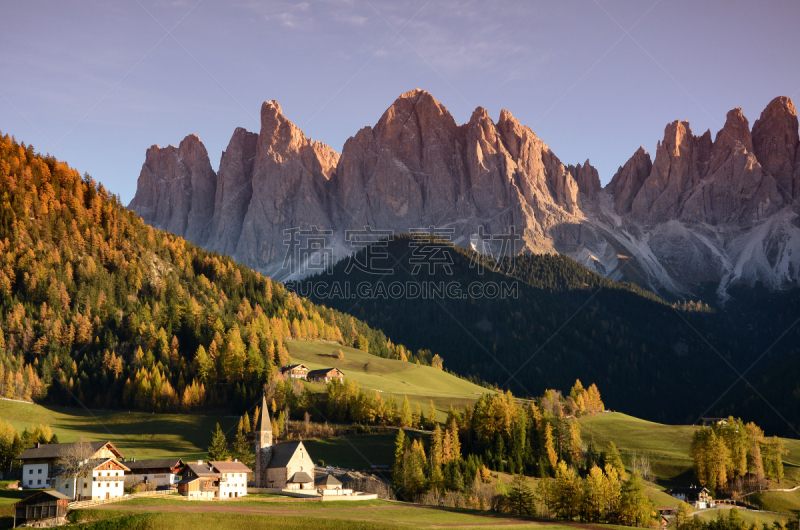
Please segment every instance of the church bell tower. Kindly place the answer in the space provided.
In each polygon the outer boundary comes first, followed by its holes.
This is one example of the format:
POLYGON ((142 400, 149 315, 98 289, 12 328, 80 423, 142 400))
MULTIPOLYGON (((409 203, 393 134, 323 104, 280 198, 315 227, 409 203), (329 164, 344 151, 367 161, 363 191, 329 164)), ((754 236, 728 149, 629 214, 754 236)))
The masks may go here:
POLYGON ((269 488, 267 480, 267 468, 272 456, 272 427, 267 404, 266 394, 262 394, 260 426, 258 430, 255 434, 255 486, 261 488, 269 488))

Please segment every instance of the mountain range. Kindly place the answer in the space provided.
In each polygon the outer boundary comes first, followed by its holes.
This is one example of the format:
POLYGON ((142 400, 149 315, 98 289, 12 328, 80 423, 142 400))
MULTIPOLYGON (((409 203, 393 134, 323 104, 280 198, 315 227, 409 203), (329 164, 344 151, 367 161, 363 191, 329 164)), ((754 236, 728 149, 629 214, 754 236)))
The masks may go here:
POLYGON ((503 110, 496 122, 479 106, 466 124, 458 125, 446 108, 426 91, 417 89, 400 95, 373 127, 364 127, 345 142, 341 155, 325 144, 311 140, 285 116, 276 100, 262 104, 260 132, 256 134, 237 127, 215 173, 204 145, 196 135, 186 136, 178 147, 149 147, 139 178, 136 195, 129 205, 145 222, 232 257, 277 279, 290 279, 300 273, 286 267, 287 229, 325 229, 333 260, 354 252, 346 233, 368 227, 400 233, 433 226, 447 229, 454 244, 497 253, 478 234, 504 234, 512 228, 521 236, 516 252, 562 253, 613 280, 631 280, 669 298, 692 298, 713 289, 721 302, 728 300, 731 286, 763 286, 776 291, 796 286, 800 280, 800 142, 796 109, 790 98, 778 97, 771 101, 751 128, 740 108, 729 111, 723 128, 713 137, 710 131, 695 136, 686 120, 669 123, 653 157, 640 146, 604 188, 591 162, 566 166, 531 129, 503 110))

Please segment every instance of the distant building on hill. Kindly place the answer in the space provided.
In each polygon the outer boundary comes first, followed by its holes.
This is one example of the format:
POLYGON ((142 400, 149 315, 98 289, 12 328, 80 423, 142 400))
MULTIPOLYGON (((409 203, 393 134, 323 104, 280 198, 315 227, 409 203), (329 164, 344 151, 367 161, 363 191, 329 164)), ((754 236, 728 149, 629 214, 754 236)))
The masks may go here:
POLYGON ((697 485, 693 485, 688 487, 678 487, 665 491, 671 496, 692 505, 693 506, 698 509, 712 508, 717 505, 712 497, 709 490, 705 487, 697 485))
POLYGON ((22 477, 20 481, 21 486, 25 489, 39 488, 44 489, 54 487, 54 476, 53 471, 61 457, 72 451, 78 443, 82 443, 87 446, 88 458, 92 459, 109 458, 122 460, 123 456, 110 441, 99 441, 97 442, 82 442, 53 444, 47 444, 37 443, 16 458, 22 462, 22 477))
POLYGON ((135 484, 143 483, 157 487, 170 487, 178 482, 181 469, 184 467, 184 462, 179 458, 157 459, 138 460, 132 458, 128 460, 123 459, 122 463, 126 465, 130 470, 125 474, 125 481, 135 484))
POLYGON ((192 498, 217 499, 236 498, 247 495, 248 474, 254 472, 242 463, 237 461, 227 462, 214 461, 210 462, 199 461, 185 464, 182 472, 183 478, 177 484, 179 494, 192 498))
POLYGON ((309 368, 302 364, 291 364, 293 365, 284 366, 280 368, 281 374, 286 375, 291 378, 302 379, 306 379, 309 372, 309 368))
POLYGON ((337 378, 341 383, 346 375, 342 371, 334 367, 332 368, 318 369, 309 371, 307 375, 307 380, 311 382, 327 384, 337 378))

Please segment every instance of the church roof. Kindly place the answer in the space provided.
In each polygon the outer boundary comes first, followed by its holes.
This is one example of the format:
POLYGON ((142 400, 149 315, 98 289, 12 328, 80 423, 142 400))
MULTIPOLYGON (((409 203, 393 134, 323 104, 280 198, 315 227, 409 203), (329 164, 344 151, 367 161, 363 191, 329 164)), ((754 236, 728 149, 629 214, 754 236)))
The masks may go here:
POLYGON ((295 441, 293 442, 286 442, 273 446, 273 450, 272 457, 267 467, 270 468, 277 468, 286 467, 296 453, 300 448, 305 449, 301 441, 295 441))
POLYGON ((291 483, 310 483, 314 481, 309 474, 303 471, 299 471, 294 474, 289 481, 291 483))

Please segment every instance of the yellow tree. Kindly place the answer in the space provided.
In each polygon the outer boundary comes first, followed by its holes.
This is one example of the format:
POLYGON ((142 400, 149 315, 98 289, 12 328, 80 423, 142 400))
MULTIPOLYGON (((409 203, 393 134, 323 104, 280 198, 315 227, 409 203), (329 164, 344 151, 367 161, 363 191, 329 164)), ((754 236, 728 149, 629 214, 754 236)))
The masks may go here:
POLYGON ((552 427, 549 422, 545 423, 544 448, 545 454, 549 463, 551 468, 555 470, 558 462, 557 454, 554 446, 554 442, 552 430, 552 427))

